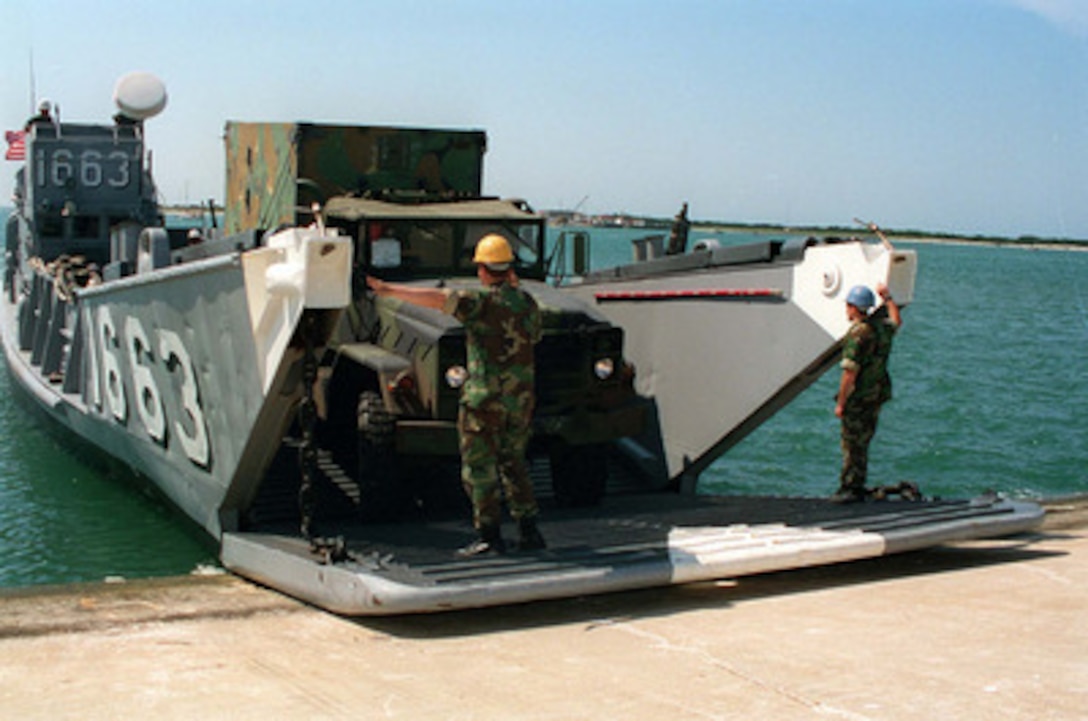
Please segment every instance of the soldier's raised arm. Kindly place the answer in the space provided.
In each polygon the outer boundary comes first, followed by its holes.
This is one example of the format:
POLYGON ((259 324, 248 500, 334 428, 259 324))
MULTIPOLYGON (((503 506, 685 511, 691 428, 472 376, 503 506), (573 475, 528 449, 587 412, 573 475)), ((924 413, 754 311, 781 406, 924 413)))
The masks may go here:
POLYGON ((366 281, 369 288, 378 296, 388 296, 417 305, 442 310, 450 291, 446 289, 411 286, 402 284, 389 283, 368 275, 366 281))
POLYGON ((882 298, 887 309, 889 318, 898 329, 902 324, 900 309, 892 297, 886 284, 881 283, 877 287, 877 293, 882 298))

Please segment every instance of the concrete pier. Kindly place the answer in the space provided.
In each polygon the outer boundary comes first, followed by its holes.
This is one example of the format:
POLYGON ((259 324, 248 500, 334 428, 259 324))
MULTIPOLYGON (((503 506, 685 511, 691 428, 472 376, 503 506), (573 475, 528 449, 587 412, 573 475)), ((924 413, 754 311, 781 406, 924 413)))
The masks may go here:
POLYGON ((894 557, 697 585, 439 615, 352 620, 322 612, 228 575, 10 591, 0 594, 0 718, 27 719, 525 719, 1088 719, 1088 501, 1051 502, 1042 531, 1010 539, 961 543, 894 557))

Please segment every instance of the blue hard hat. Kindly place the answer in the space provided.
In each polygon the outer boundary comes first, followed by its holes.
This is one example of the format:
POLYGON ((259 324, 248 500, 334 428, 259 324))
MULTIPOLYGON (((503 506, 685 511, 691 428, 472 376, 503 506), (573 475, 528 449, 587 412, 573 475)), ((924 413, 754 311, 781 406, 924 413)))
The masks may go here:
POLYGON ((846 303, 854 306, 862 310, 867 310, 875 305, 875 295, 868 287, 861 285, 853 287, 849 292, 846 298, 846 303))

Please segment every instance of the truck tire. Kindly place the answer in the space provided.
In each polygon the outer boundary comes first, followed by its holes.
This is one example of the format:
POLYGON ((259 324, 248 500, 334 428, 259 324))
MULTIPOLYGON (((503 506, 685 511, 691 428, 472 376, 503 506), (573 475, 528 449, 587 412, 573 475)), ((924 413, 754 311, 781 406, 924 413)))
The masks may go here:
POLYGON ((562 441, 556 441, 551 448, 551 460, 552 482, 556 504, 561 507, 585 507, 599 504, 604 495, 608 474, 606 447, 602 444, 574 446, 562 441))
POLYGON ((365 520, 392 520, 396 508, 395 489, 397 475, 394 442, 395 418, 386 408, 380 395, 373 391, 365 391, 359 395, 357 406, 357 473, 356 478, 360 492, 360 512, 365 520))

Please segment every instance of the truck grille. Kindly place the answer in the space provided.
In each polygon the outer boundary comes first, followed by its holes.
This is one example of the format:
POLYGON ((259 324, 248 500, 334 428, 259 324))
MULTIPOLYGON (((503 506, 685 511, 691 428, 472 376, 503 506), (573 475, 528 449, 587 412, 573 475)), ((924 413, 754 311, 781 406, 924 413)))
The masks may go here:
POLYGON ((593 365, 598 358, 609 357, 614 359, 618 368, 621 360, 622 335, 619 329, 603 326, 598 329, 590 329, 584 332, 549 335, 547 331, 535 350, 537 411, 551 414, 564 411, 581 405, 592 404, 595 395, 616 383, 615 377, 604 382, 594 376, 593 365))
MULTIPOLYGON (((600 358, 611 357, 618 370, 622 361, 622 330, 607 325, 578 332, 565 331, 553 333, 547 331, 535 349, 535 385, 537 414, 555 415, 569 412, 575 408, 594 405, 597 397, 603 392, 616 386, 619 382, 617 376, 601 382, 593 372, 593 363, 600 358)), ((447 337, 442 340, 441 360, 438 367, 443 371, 449 364, 465 364, 463 337, 447 337)), ((438 384, 440 396, 438 417, 455 419, 459 392, 449 388, 441 379, 438 384)))

